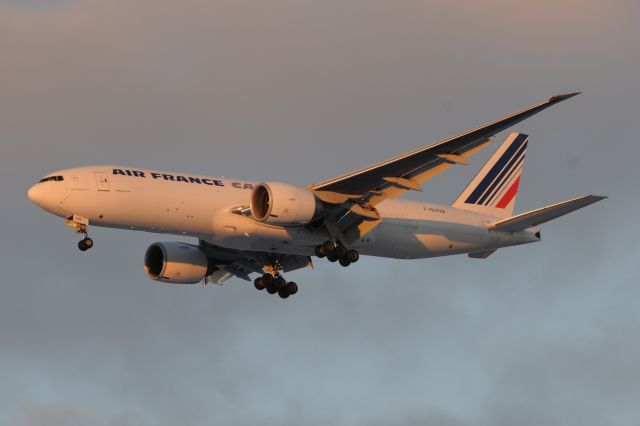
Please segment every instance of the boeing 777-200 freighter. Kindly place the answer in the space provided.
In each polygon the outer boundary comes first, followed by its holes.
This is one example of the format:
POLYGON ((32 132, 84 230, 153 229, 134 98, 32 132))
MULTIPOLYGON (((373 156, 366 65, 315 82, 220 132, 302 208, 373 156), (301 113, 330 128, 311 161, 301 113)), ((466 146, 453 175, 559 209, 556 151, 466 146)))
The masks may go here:
POLYGON ((342 176, 304 186, 275 182, 263 183, 119 166, 93 166, 67 169, 47 175, 29 190, 28 197, 43 209, 65 219, 66 224, 85 236, 77 245, 82 252, 90 249, 94 242, 87 236, 90 225, 177 235, 197 238, 198 244, 179 242, 157 242, 148 247, 144 259, 145 272, 153 280, 168 283, 221 283, 233 276, 250 281, 250 274, 257 273, 255 288, 286 298, 298 292, 298 285, 283 278, 281 274, 312 265, 312 255, 348 266, 364 255, 403 259, 415 259, 467 253, 470 258, 486 258, 499 248, 540 241, 539 225, 601 200, 606 197, 589 195, 513 216, 528 139, 524 133, 511 133, 451 206, 398 199, 407 191, 420 191, 425 181, 455 165, 467 165, 469 157, 487 146, 494 135, 553 105, 579 93, 552 96, 541 103, 439 142, 342 176))

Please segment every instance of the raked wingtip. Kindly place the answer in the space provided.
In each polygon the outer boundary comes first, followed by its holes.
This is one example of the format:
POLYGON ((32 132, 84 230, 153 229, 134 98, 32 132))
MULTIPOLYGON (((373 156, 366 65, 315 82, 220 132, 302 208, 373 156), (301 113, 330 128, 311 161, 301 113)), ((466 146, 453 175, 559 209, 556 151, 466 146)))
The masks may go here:
POLYGON ((568 93, 564 94, 557 94, 549 98, 549 102, 560 102, 565 100, 576 96, 582 93, 581 91, 577 91, 577 92, 568 93))

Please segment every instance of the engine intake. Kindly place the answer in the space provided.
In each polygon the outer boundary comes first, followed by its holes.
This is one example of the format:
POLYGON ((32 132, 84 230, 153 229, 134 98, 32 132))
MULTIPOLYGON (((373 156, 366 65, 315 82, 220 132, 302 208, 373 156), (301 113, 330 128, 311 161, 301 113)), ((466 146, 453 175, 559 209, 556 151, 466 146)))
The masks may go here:
POLYGON ((250 207, 252 216, 255 220, 269 224, 281 226, 294 225, 305 225, 320 217, 323 213, 325 208, 321 201, 317 199, 313 192, 306 189, 283 183, 276 183, 270 182, 260 184, 255 187, 251 195, 250 207))
POLYGON ((206 254, 197 246, 180 242, 161 242, 152 244, 146 251, 144 262, 145 268, 145 273, 153 280, 167 283, 184 284, 194 284, 199 282, 212 273, 210 263, 206 254))

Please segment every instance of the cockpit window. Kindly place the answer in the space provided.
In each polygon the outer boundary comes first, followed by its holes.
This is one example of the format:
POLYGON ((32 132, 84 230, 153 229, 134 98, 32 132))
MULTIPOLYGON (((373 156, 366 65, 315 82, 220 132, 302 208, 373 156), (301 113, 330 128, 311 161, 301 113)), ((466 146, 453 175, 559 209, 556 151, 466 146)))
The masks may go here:
POLYGON ((39 183, 51 181, 54 181, 59 182, 64 180, 63 176, 48 176, 50 177, 46 177, 40 180, 39 183))

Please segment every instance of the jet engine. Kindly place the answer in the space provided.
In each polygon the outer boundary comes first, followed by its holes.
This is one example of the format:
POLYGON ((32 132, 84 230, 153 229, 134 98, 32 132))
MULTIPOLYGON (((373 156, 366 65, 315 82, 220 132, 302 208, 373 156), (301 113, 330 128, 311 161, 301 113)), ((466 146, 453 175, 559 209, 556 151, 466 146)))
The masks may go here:
POLYGON ((276 183, 271 182, 259 184, 255 187, 251 195, 250 208, 253 219, 272 225, 282 226, 293 225, 305 225, 320 217, 325 209, 324 205, 312 192, 307 189, 283 183, 276 183))
POLYGON ((152 280, 168 283, 181 284, 194 284, 199 282, 212 273, 210 263, 206 254, 197 246, 180 242, 161 242, 152 244, 147 250, 144 258, 145 272, 152 280))

